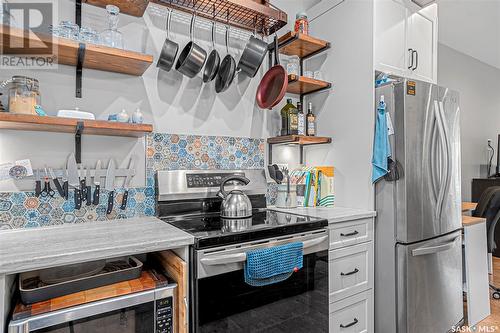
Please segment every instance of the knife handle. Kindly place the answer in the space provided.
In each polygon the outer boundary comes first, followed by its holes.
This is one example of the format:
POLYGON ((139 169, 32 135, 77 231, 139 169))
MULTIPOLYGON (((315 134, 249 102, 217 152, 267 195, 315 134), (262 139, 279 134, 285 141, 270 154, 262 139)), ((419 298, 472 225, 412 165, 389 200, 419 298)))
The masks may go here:
POLYGON ((107 214, 111 214, 112 210, 113 210, 114 198, 114 191, 110 191, 109 193, 108 200, 107 210, 107 214))
POLYGON ((35 196, 38 197, 40 196, 42 192, 41 187, 41 180, 37 180, 35 183, 35 196))
POLYGON ((61 197, 64 197, 65 195, 65 193, 60 183, 58 178, 54 178, 53 181, 58 192, 61 197))
POLYGON ((64 195, 62 196, 66 199, 64 200, 68 200, 69 194, 68 181, 64 181, 63 186, 64 195))
POLYGON ((125 190, 122 201, 120 209, 123 210, 125 210, 127 206, 128 194, 128 190, 129 189, 125 190))
POLYGON ((95 188, 93 198, 92 204, 96 206, 99 205, 100 197, 100 185, 96 185, 95 188))
POLYGON ((74 197, 75 209, 79 210, 81 207, 82 199, 81 194, 81 190, 77 188, 75 188, 74 193, 74 197))
POLYGON ((86 206, 88 206, 92 205, 92 193, 91 186, 86 186, 86 206))
POLYGON ((80 188, 82 199, 82 201, 85 201, 87 196, 86 193, 86 182, 85 178, 84 178, 80 180, 80 188))

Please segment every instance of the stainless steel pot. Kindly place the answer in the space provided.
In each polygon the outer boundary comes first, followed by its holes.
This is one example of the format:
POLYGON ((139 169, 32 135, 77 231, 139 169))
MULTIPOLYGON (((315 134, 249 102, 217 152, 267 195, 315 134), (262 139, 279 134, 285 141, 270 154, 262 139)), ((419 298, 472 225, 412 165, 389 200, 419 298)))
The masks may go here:
POLYGON ((163 45, 161 53, 156 66, 165 71, 170 71, 174 65, 177 54, 178 53, 179 45, 170 39, 170 29, 172 13, 172 9, 169 9, 167 19, 166 27, 167 33, 167 37, 163 45))
POLYGON ((247 178, 242 176, 229 176, 222 180, 219 191, 217 195, 223 199, 221 206, 221 210, 220 215, 224 218, 248 218, 252 216, 252 205, 250 200, 247 195, 240 190, 232 190, 230 193, 226 192, 224 188, 226 183, 232 181, 238 181, 246 185, 251 181, 247 178))
POLYGON ((183 74, 190 78, 194 78, 202 69, 205 63, 207 56, 207 52, 197 44, 194 41, 194 31, 196 16, 194 13, 191 20, 190 30, 190 34, 191 40, 184 48, 178 58, 176 65, 176 69, 183 74))
POLYGON ((238 70, 242 71, 247 75, 252 78, 256 75, 267 53, 268 49, 268 44, 264 41, 259 39, 254 36, 250 36, 249 40, 238 63, 238 70))

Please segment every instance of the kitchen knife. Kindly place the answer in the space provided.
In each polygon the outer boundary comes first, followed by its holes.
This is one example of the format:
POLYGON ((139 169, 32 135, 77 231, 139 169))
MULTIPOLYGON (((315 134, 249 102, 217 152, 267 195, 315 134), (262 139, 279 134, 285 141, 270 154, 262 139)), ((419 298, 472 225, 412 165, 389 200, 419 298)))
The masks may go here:
MULTIPOLYGON (((89 185, 87 185, 85 190, 86 196, 86 206, 88 206, 92 205, 92 195, 91 186, 89 185)), ((85 173, 85 176, 84 180, 86 184, 87 175, 89 177, 90 177, 90 173, 87 166, 85 173)))
POLYGON ((113 209, 114 199, 114 191, 115 169, 115 165, 113 160, 111 159, 108 165, 106 176, 105 187, 105 189, 109 191, 107 209, 107 214, 111 213, 113 209))
POLYGON ((38 197, 41 195, 42 191, 41 187, 41 183, 40 170, 38 169, 34 171, 36 172, 35 182, 35 196, 38 197))
POLYGON ((50 177, 51 177, 60 196, 63 197, 65 196, 65 193, 63 188, 60 183, 58 178, 56 177, 52 168, 47 169, 49 170, 50 177))
POLYGON ((82 172, 79 172, 80 178, 79 176, 80 183, 80 187, 82 199, 82 201, 86 201, 87 196, 86 179, 86 171, 83 166, 83 164, 80 164, 80 171, 82 172))
POLYGON ((69 195, 68 182, 68 174, 67 170, 63 170, 63 176, 62 178, 63 182, 63 186, 64 196, 65 200, 68 200, 69 195))
POLYGON ((133 177, 132 173, 133 173, 134 164, 135 158, 131 157, 129 162, 128 173, 124 182, 124 187, 125 191, 123 197, 120 209, 125 210, 127 205, 128 195, 128 191, 130 184, 131 180, 133 177))
POLYGON ((96 165, 95 172, 93 179, 93 183, 95 186, 92 203, 96 206, 99 205, 100 197, 100 177, 97 176, 97 175, 101 168, 101 162, 102 161, 98 160, 96 165))
POLYGON ((81 207, 82 199, 81 194, 79 177, 77 165, 74 153, 71 153, 68 159, 67 165, 68 183, 74 190, 74 197, 75 209, 80 209, 81 207))

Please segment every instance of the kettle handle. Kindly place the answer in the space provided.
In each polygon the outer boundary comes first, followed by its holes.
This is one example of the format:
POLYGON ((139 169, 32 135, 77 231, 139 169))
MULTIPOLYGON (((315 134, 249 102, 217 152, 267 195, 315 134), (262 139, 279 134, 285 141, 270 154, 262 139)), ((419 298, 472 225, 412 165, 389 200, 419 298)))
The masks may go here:
POLYGON ((223 199, 225 199, 226 198, 228 194, 224 189, 225 185, 227 182, 235 180, 240 182, 244 184, 244 185, 248 185, 250 182, 250 180, 244 176, 232 175, 225 178, 221 181, 220 189, 217 195, 223 199))

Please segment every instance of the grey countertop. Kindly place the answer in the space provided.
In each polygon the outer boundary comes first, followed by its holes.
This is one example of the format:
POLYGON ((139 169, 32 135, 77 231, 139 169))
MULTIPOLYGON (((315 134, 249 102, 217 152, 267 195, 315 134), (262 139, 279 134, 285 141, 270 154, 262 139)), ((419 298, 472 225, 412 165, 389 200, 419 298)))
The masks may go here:
POLYGON ((294 214, 305 215, 313 217, 328 219, 329 223, 335 223, 348 221, 360 219, 365 218, 371 218, 376 216, 376 212, 374 211, 360 209, 340 207, 299 207, 291 209, 284 209, 273 207, 269 207, 269 209, 284 212, 288 212, 294 214))
POLYGON ((76 225, 68 225, 31 229, 9 230, 0 232, 0 274, 9 274, 83 262, 170 249, 186 246, 193 244, 194 240, 193 236, 154 217, 144 217, 101 222, 92 222, 76 225))

